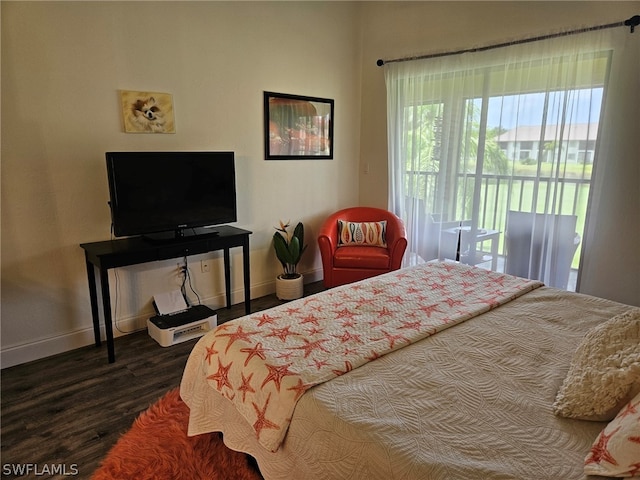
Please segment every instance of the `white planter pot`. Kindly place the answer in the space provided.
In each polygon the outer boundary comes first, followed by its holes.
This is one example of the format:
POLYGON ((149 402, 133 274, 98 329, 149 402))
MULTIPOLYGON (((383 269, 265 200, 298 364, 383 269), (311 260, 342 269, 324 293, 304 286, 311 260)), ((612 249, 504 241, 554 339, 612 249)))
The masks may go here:
POLYGON ((279 300, 292 300, 302 298, 303 294, 303 275, 299 274, 298 278, 290 279, 283 278, 280 274, 276 279, 276 295, 279 300))

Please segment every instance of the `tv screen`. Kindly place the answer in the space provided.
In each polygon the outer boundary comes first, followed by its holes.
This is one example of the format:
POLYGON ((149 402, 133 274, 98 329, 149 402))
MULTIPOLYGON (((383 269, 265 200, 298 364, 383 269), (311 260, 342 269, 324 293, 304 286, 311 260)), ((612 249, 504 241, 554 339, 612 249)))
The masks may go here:
POLYGON ((106 157, 113 231, 115 237, 154 234, 158 237, 180 237, 196 233, 196 228, 235 222, 237 219, 234 152, 107 152, 106 157))

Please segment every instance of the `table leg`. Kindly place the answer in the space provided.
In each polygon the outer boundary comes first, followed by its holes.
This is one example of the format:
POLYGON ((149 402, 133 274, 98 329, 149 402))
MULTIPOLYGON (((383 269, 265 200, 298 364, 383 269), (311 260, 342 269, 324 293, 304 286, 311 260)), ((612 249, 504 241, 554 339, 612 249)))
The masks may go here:
POLYGON ((227 308, 231 308, 231 292, 230 269, 230 259, 229 248, 224 248, 224 268, 225 282, 226 304, 227 308))
POLYGON ((249 252, 249 241, 248 235, 243 243, 243 269, 244 285, 245 307, 245 312, 248 316, 251 312, 251 307, 250 302, 251 298, 250 291, 250 275, 249 252))
POLYGON ((108 271, 106 268, 100 268, 100 277, 103 306, 105 329, 108 354, 108 363, 115 363, 115 354, 112 321, 109 286, 108 271))
POLYGON ((96 347, 101 345, 101 337, 99 321, 99 316, 95 275, 95 270, 93 265, 90 261, 86 260, 86 266, 88 278, 89 291, 93 325, 95 342, 96 347))

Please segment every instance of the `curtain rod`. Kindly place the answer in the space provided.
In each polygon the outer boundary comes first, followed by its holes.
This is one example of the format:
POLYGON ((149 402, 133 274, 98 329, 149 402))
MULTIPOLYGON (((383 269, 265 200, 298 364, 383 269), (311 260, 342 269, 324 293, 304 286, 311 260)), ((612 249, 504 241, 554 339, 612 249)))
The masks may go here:
POLYGON ((617 22, 608 24, 590 27, 564 32, 545 35, 486 46, 466 49, 450 52, 446 52, 416 56, 393 59, 388 60, 378 59, 376 63, 379 67, 387 63, 391 63, 433 58, 455 55, 466 53, 477 52, 509 46, 527 43, 570 35, 622 26, 626 26, 630 27, 630 33, 634 32, 636 26, 640 25, 640 15, 636 15, 624 21, 617 22))

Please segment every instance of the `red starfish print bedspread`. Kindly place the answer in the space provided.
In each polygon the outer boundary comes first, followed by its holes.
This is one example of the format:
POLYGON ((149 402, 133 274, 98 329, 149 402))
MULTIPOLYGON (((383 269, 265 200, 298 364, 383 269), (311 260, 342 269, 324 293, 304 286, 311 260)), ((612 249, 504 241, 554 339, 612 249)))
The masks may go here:
POLYGON ((276 451, 283 440, 297 401, 307 389, 345 373, 369 361, 496 307, 538 287, 542 283, 452 263, 430 263, 401 270, 355 284, 333 289, 268 310, 225 323, 202 338, 208 384, 232 401, 254 430, 260 443, 271 451, 276 451))

